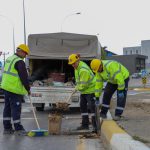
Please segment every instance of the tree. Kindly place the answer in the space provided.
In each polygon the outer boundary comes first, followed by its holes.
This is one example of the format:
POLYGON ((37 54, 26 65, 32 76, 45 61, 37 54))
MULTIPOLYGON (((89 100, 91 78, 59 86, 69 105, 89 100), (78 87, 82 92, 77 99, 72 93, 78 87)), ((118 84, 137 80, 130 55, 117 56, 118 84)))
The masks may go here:
POLYGON ((104 60, 106 59, 106 51, 105 51, 107 47, 105 46, 103 47, 101 47, 101 59, 104 60))

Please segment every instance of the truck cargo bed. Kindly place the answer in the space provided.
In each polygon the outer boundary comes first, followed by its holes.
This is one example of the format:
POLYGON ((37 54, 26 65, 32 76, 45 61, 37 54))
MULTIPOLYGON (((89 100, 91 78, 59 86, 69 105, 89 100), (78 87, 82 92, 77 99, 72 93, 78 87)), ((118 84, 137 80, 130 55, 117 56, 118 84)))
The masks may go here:
MULTIPOLYGON (((36 103, 42 103, 55 104, 59 102, 67 102, 68 98, 72 93, 74 89, 73 87, 60 87, 48 86, 44 87, 46 86, 42 87, 31 87, 31 93, 30 97, 33 104, 36 103)), ((80 97, 80 93, 78 92, 74 94, 73 95, 69 103, 70 103, 72 104, 68 107, 79 107, 80 97)), ((26 101, 29 102, 29 100, 26 101)))

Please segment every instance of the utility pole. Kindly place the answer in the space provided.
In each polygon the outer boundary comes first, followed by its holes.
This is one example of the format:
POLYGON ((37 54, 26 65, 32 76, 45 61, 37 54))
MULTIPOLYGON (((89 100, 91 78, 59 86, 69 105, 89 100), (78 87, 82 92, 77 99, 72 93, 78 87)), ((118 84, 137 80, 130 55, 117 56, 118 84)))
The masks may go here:
POLYGON ((26 21, 25 8, 25 4, 24 0, 23 1, 23 18, 24 22, 23 20, 24 26, 24 44, 27 44, 26 39, 26 21))
POLYGON ((2 52, 1 56, 2 55, 3 55, 4 65, 5 67, 5 62, 6 56, 7 54, 8 56, 9 52, 2 52))

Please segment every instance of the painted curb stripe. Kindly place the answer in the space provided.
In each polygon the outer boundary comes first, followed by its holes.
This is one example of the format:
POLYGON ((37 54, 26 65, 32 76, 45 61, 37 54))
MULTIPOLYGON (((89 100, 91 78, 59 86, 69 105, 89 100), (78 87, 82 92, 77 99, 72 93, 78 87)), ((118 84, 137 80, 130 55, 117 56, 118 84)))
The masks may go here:
POLYGON ((77 150, 85 150, 85 140, 83 139, 79 139, 78 142, 76 149, 77 150))
POLYGON ((134 140, 131 136, 127 134, 124 130, 120 128, 116 122, 112 120, 103 120, 103 122, 101 128, 102 135, 106 138, 103 139, 107 140, 107 144, 108 142, 111 148, 111 150, 150 150, 150 148, 148 147, 143 143, 139 141, 134 140))
POLYGON ((140 142, 135 140, 130 136, 127 134, 114 134, 110 142, 110 143, 112 150, 150 150, 150 148, 147 147, 147 146, 140 142))
POLYGON ((126 132, 122 129, 119 127, 118 126, 115 121, 111 120, 103 120, 102 126, 101 129, 104 134, 105 134, 107 141, 108 139, 109 143, 113 135, 114 134, 118 133, 119 134, 126 134, 126 132))
POLYGON ((150 91, 150 88, 135 88, 132 90, 139 91, 150 91))

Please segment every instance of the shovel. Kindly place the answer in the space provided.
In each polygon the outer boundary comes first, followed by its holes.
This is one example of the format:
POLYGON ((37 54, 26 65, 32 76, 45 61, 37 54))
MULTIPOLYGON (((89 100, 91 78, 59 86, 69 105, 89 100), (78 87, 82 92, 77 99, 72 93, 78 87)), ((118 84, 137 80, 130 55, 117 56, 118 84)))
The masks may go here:
POLYGON ((64 102, 58 102, 56 105, 58 109, 66 111, 64 110, 68 110, 68 105, 69 107, 72 96, 76 91, 74 89, 70 95, 69 95, 68 99, 64 102))
POLYGON ((100 112, 99 105, 96 105, 95 103, 95 114, 96 124, 97 134, 100 134, 100 112))

